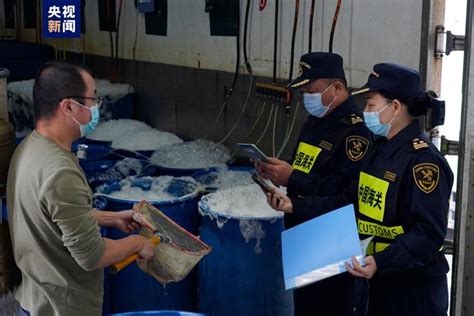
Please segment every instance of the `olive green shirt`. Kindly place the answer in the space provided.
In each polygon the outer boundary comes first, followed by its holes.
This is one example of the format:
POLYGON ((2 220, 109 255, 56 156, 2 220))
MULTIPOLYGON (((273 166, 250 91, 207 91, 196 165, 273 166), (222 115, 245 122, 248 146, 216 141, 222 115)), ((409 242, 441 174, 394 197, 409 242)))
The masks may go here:
POLYGON ((98 224, 92 212, 92 197, 90 188, 75 156, 70 152, 64 150, 54 142, 34 131, 16 149, 10 165, 7 188, 7 205, 9 212, 8 216, 15 260, 22 273, 22 282, 16 296, 22 307, 34 315, 101 315, 103 290, 103 269, 94 269, 104 252, 104 242, 101 237, 98 224))

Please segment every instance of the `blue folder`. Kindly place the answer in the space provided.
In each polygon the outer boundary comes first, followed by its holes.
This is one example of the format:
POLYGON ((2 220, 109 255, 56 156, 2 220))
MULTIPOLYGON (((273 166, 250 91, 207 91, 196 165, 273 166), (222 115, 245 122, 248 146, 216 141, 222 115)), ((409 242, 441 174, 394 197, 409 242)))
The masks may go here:
POLYGON ((348 205, 313 219, 282 232, 282 255, 285 284, 286 289, 298 288, 346 271, 344 262, 350 262, 352 256, 356 257, 361 264, 364 264, 363 257, 363 251, 359 239, 353 205, 348 205))

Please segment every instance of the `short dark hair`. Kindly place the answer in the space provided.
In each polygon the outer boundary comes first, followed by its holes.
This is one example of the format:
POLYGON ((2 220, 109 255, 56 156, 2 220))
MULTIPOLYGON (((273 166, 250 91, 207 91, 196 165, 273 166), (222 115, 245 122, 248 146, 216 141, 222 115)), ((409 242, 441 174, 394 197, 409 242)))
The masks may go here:
POLYGON ((62 61, 52 61, 42 65, 37 74, 33 88, 33 103, 35 119, 48 119, 54 117, 60 101, 71 96, 82 96, 86 91, 86 84, 82 76, 81 72, 86 72, 92 76, 91 70, 84 66, 62 61))
POLYGON ((426 94, 422 97, 418 98, 401 96, 398 96, 385 91, 378 91, 382 96, 387 99, 392 100, 396 99, 407 106, 408 112, 411 116, 416 117, 426 115, 428 111, 429 107, 429 101, 427 98, 426 94))
POLYGON ((336 78, 324 78, 323 81, 329 85, 337 81, 338 81, 342 84, 344 89, 347 91, 348 91, 347 83, 346 79, 336 78))

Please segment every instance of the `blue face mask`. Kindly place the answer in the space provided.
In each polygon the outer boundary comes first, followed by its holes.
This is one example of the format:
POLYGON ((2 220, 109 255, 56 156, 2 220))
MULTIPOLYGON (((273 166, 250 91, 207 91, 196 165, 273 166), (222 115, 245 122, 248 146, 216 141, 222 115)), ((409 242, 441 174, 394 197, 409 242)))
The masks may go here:
POLYGON ((82 124, 73 117, 71 118, 79 125, 81 137, 83 137, 91 133, 97 126, 99 122, 100 113, 99 112, 99 108, 97 104, 89 108, 83 105, 78 102, 74 102, 78 105, 90 110, 91 114, 91 120, 87 123, 86 124, 82 124))
POLYGON ((330 108, 330 107, 336 98, 335 96, 334 98, 328 106, 325 106, 322 101, 322 95, 334 84, 330 84, 322 93, 303 93, 303 99, 304 105, 308 113, 312 115, 313 116, 320 118, 324 116, 330 108))
POLYGON ((387 137, 389 132, 391 128, 391 124, 390 124, 393 120, 394 118, 391 119, 389 123, 383 124, 385 123, 381 123, 379 114, 385 110, 391 103, 389 103, 383 108, 377 112, 363 112, 364 117, 364 121, 367 127, 370 131, 376 135, 387 137))

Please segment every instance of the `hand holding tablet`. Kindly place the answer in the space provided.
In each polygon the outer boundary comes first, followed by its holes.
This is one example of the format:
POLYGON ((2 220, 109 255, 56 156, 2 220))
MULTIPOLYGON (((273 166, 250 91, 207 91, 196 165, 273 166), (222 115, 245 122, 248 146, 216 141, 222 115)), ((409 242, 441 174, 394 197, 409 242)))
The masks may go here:
POLYGON ((259 161, 268 162, 268 158, 255 144, 247 143, 238 143, 239 146, 242 151, 246 156, 250 158, 255 162, 259 161))

